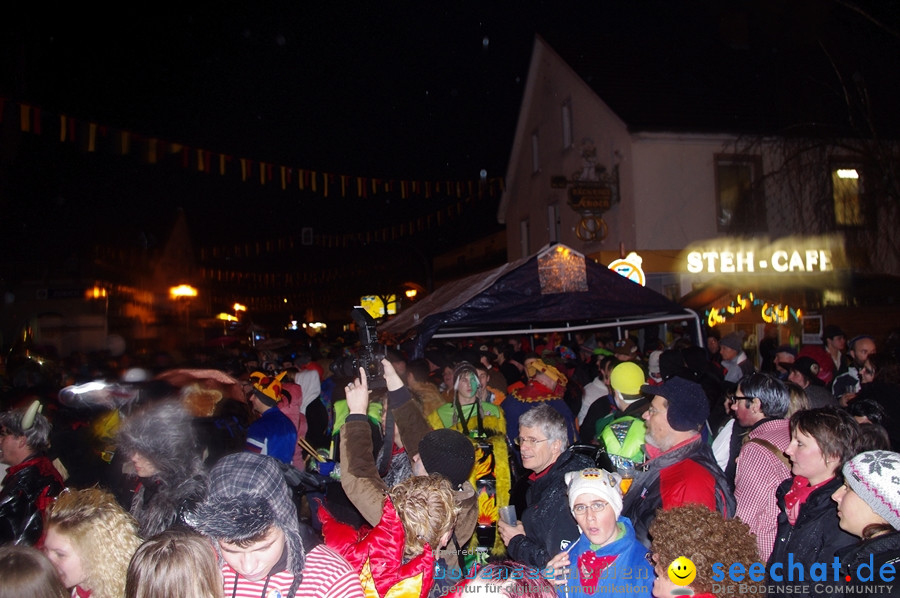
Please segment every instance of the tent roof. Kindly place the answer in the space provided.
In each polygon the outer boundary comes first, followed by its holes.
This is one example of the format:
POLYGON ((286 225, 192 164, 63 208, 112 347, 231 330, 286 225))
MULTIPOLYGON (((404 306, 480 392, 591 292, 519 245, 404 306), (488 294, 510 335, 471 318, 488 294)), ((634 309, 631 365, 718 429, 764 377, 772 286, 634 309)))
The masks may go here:
POLYGON ((642 321, 662 321, 696 316, 657 292, 640 286, 590 259, 585 259, 587 290, 552 293, 542 292, 538 263, 540 257, 549 251, 562 249, 581 255, 564 246, 557 245, 495 269, 449 283, 379 327, 379 331, 400 334, 416 329, 417 334, 416 353, 420 353, 433 336, 491 335, 520 333, 525 330, 534 332, 598 328, 642 321))

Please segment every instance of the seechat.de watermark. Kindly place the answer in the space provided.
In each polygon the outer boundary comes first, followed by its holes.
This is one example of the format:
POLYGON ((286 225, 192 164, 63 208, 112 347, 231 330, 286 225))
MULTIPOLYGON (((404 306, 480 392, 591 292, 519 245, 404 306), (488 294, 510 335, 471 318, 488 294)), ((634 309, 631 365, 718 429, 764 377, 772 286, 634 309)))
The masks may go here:
POLYGON ((866 594, 893 596, 897 569, 891 562, 876 566, 872 555, 847 574, 842 575, 840 560, 836 557, 830 562, 817 562, 807 567, 804 563, 795 561, 793 553, 789 553, 787 563, 773 563, 767 572, 765 563, 756 562, 747 567, 740 563, 725 564, 720 562, 712 564, 713 594, 766 594, 770 595, 803 593, 866 594))

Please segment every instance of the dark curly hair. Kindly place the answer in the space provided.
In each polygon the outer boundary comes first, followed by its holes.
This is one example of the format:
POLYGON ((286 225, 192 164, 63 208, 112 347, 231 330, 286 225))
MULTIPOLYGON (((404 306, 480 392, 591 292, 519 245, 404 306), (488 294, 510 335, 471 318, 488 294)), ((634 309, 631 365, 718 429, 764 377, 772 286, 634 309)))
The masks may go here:
POLYGON ((750 531, 749 526, 738 519, 724 519, 721 514, 700 505, 686 505, 665 510, 661 509, 648 530, 652 540, 651 550, 656 564, 665 568, 678 557, 685 556, 693 562, 696 568, 696 578, 690 585, 696 594, 713 592, 712 565, 718 562, 728 567, 733 563, 741 563, 747 568, 759 560, 756 538, 750 531))

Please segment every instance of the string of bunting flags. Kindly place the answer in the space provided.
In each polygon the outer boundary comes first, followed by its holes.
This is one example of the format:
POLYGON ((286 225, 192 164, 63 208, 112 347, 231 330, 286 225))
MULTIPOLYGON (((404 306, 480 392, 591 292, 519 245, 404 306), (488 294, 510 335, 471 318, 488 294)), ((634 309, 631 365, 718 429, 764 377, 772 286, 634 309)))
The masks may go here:
POLYGON ((386 179, 333 173, 266 162, 243 157, 232 156, 206 149, 168 141, 44 110, 40 107, 16 101, 0 96, 0 123, 6 118, 16 118, 14 112, 18 112, 20 132, 38 135, 58 132, 60 143, 76 145, 85 152, 96 152, 102 147, 121 155, 137 155, 148 164, 158 164, 164 160, 179 163, 185 168, 208 174, 217 173, 222 176, 238 173, 242 182, 258 181, 261 186, 276 184, 283 190, 293 189, 318 194, 325 198, 336 196, 364 198, 381 193, 399 193, 402 199, 417 197, 428 199, 434 196, 476 197, 481 198, 487 195, 492 198, 504 189, 502 177, 493 177, 476 180, 434 181, 386 179))

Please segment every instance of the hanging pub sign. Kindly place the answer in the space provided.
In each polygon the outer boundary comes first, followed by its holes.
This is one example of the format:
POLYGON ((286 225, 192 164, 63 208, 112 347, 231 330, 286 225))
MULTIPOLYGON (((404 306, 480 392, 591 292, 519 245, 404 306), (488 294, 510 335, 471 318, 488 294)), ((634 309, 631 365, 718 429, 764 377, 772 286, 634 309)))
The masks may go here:
POLYGON ((597 152, 592 140, 585 138, 582 143, 581 155, 583 168, 573 173, 570 179, 560 175, 551 177, 551 188, 559 189, 568 187, 568 205, 582 217, 576 227, 576 236, 583 241, 601 241, 608 235, 608 226, 601 216, 619 200, 618 166, 614 166, 612 172, 608 172, 605 166, 598 163, 597 152))

